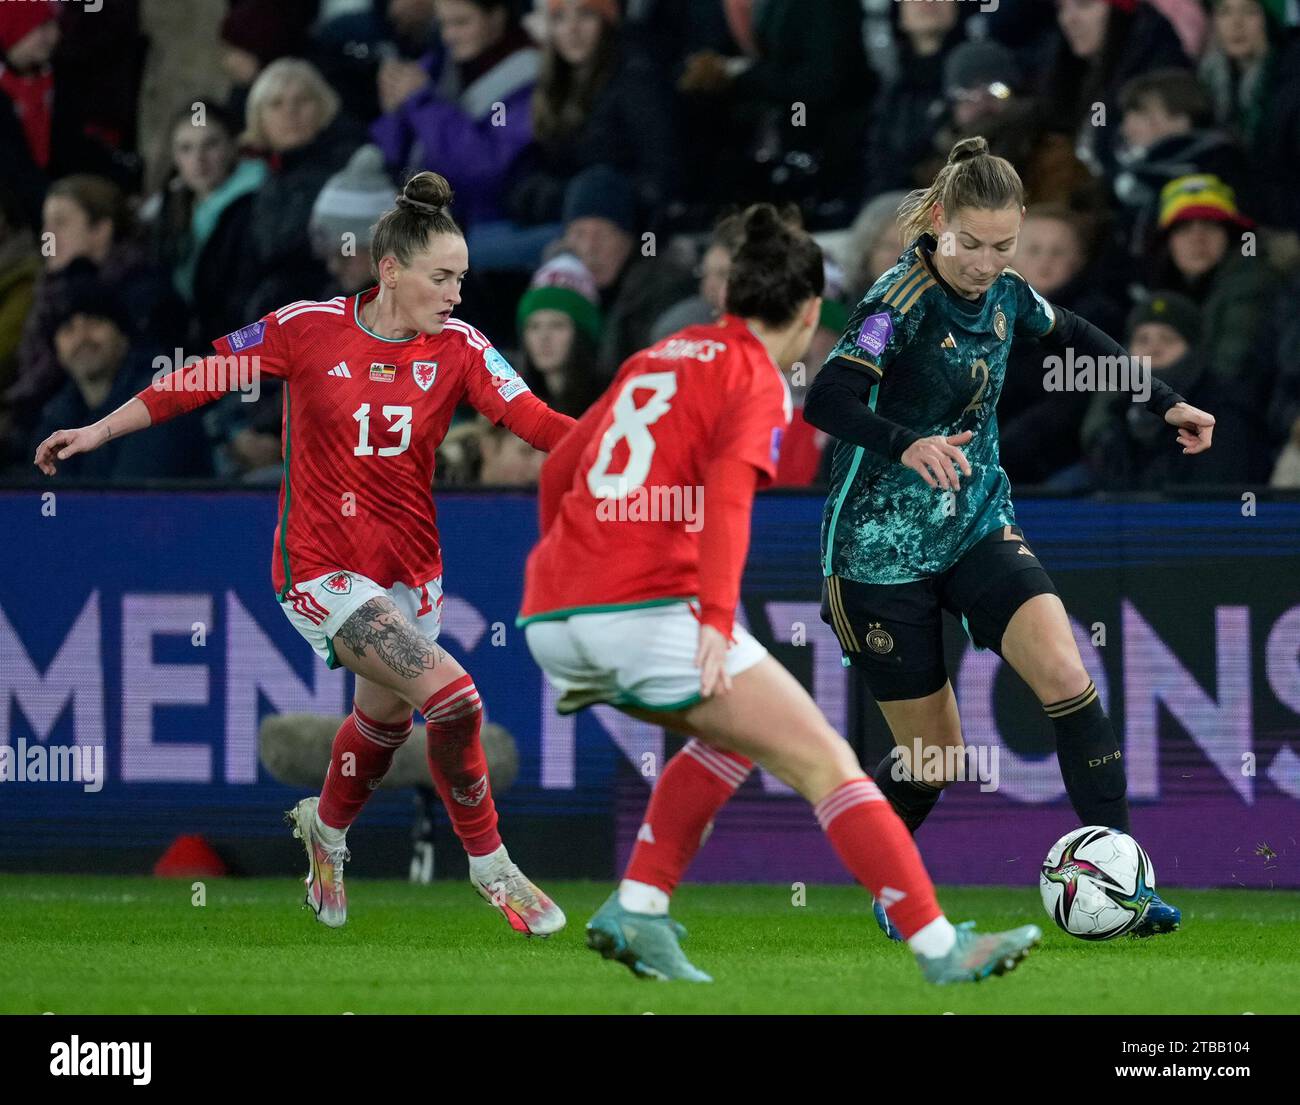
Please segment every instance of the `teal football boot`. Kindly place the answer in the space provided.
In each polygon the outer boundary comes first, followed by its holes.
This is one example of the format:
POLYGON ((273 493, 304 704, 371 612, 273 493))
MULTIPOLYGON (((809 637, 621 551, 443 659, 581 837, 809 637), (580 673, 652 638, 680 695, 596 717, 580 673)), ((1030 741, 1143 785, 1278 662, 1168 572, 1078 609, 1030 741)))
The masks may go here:
POLYGON ((668 916, 635 913, 622 908, 615 890, 586 925, 588 947, 598 952, 605 958, 622 963, 640 977, 662 980, 681 980, 697 982, 711 982, 713 978, 692 965, 681 950, 680 942, 686 935, 685 928, 668 916))
POLYGON ((1015 969, 1031 948, 1040 942, 1043 932, 1035 925, 1026 925, 1009 931, 986 934, 976 933, 973 922, 964 922, 956 927, 956 942, 947 955, 938 957, 916 956, 927 981, 941 985, 955 982, 978 981, 991 975, 1001 975, 1015 969))

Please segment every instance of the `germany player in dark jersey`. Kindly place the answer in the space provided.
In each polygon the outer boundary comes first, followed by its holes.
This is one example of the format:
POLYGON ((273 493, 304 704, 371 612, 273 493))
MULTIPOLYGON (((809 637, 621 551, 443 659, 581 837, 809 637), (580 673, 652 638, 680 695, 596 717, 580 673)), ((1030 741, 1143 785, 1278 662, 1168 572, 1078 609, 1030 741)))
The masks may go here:
MULTIPOLYGON (((867 292, 806 398, 805 419, 835 438, 830 489, 822 527, 823 617, 835 631, 846 659, 878 702, 899 747, 876 768, 875 781, 914 832, 933 808, 946 780, 923 780, 899 749, 961 747, 963 735, 942 652, 941 611, 960 617, 974 644, 1000 655, 1031 687, 1053 724, 1063 781, 1081 823, 1129 830, 1124 756, 1078 651, 1061 599, 1016 522, 1007 476, 999 465, 996 411, 1012 343, 1020 336, 1036 338, 1052 353, 1087 355, 1169 426, 1186 454, 1209 449, 1215 420, 1148 375, 1109 337, 1077 315, 1046 301, 1011 267, 1024 210, 1024 187, 1011 163, 990 154, 984 138, 958 142, 931 187, 912 193, 899 211, 912 244, 867 292)), ((1180 923, 1179 911, 1156 898, 1135 930, 1139 936, 1171 931, 1180 923)))

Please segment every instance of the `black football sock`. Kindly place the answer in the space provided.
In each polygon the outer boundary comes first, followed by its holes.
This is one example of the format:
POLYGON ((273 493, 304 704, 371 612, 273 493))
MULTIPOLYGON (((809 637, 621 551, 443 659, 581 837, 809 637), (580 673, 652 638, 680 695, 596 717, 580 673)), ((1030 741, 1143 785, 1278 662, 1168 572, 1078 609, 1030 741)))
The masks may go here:
POLYGON ((914 780, 902 758, 892 751, 879 763, 874 775, 874 782, 913 835, 934 807, 942 793, 942 789, 914 780))
POLYGON ((1130 824, 1126 792, 1126 773, 1120 749, 1110 722, 1103 710, 1094 684, 1090 681, 1086 689, 1072 698, 1043 706, 1055 729, 1058 760, 1067 791, 1074 809, 1082 824, 1112 827, 1128 833, 1130 824))

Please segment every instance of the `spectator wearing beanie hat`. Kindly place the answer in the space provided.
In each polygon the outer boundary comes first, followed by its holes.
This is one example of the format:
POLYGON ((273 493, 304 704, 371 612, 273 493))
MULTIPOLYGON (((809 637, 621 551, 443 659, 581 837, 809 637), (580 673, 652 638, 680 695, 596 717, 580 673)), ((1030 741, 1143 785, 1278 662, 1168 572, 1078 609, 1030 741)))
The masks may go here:
POLYGON ((959 127, 965 127, 997 112, 998 108, 1009 100, 1022 85, 1022 75, 1014 54, 1000 43, 985 40, 963 43, 949 54, 943 65, 943 86, 953 121, 959 127))
POLYGON ((602 328, 599 300, 594 278, 577 257, 565 252, 551 259, 539 269, 519 304, 517 314, 518 332, 523 349, 522 370, 531 387, 551 407, 577 419, 601 393, 602 385, 595 372, 596 345, 602 328))
POLYGON ((1300 214, 1294 201, 1294 161, 1300 146, 1300 41, 1294 34, 1297 10, 1293 0, 1213 0, 1211 41, 1200 66, 1199 76, 1210 96, 1216 121, 1241 141, 1250 162, 1252 177, 1252 212, 1264 225, 1300 231, 1300 214))
POLYGON ((599 291, 605 322, 597 356, 597 368, 602 377, 611 378, 627 357, 650 344, 653 325, 666 309, 692 293, 691 275, 666 257, 641 255, 636 249, 636 202, 630 181, 611 167, 600 164, 577 174, 566 191, 564 207, 565 247, 576 255, 591 273, 599 291))
POLYGON ((371 286, 374 282, 370 253, 373 229, 379 218, 394 206, 396 188, 384 168, 383 152, 377 147, 369 144, 359 148, 342 170, 327 180, 313 206, 309 228, 314 252, 326 263, 335 284, 326 294, 350 296, 371 286))
POLYGON ((1196 174, 1174 179, 1162 189, 1157 227, 1161 235, 1151 287, 1178 291, 1199 304, 1201 319, 1201 348, 1210 371, 1216 378, 1243 386, 1249 401, 1262 405, 1272 382, 1259 378, 1256 344, 1265 311, 1276 295, 1281 280, 1258 250, 1253 236, 1245 237, 1255 224, 1238 211, 1233 190, 1212 174, 1196 174))
POLYGON ((1156 429, 1128 392, 1105 392, 1094 394, 1080 434, 1087 464, 1098 489, 1112 491, 1159 490, 1170 485, 1244 483, 1268 479, 1270 460, 1262 407, 1253 404, 1240 388, 1215 377, 1200 348, 1200 308, 1191 300, 1175 292, 1158 291, 1135 307, 1127 320, 1126 345, 1131 355, 1197 407, 1215 410, 1216 434, 1227 446, 1211 465, 1202 465, 1185 456, 1156 429))
MULTIPOLYGON (((110 286, 89 268, 75 269, 67 297, 48 321, 50 337, 62 375, 62 385, 46 406, 30 440, 29 455, 33 455, 38 444, 59 429, 92 424, 124 404, 153 378, 153 345, 137 340, 129 309, 110 286)), ((148 442, 136 441, 139 435, 123 437, 94 451, 60 463, 57 479, 127 482, 156 477, 159 471, 178 478, 199 478, 212 475, 211 449, 204 434, 179 419, 157 429, 148 442)))
POLYGON ((54 3, 4 3, 0 5, 0 156, 4 161, 6 182, 17 196, 25 219, 32 228, 39 224, 40 205, 45 185, 44 171, 50 162, 54 81, 50 60, 60 38, 54 3))
POLYGON ((942 168, 953 145, 967 137, 982 136, 989 142, 991 153, 1008 159, 1019 168, 1027 195, 1039 202, 1069 202, 1081 208, 1100 204, 1103 197, 1089 170, 1076 155, 1068 138, 1052 126, 1040 102, 1024 95, 1024 76, 1015 55, 1005 46, 991 40, 964 42, 949 53, 943 67, 943 91, 946 103, 946 121, 938 131, 932 150, 914 171, 917 180, 931 180, 942 168))

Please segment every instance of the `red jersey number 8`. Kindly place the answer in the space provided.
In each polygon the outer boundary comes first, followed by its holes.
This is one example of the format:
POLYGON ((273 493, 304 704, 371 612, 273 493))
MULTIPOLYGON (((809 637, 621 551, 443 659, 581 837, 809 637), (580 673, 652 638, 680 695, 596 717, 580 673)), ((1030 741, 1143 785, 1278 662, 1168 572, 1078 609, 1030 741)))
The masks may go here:
POLYGON ((587 475, 587 485, 592 495, 598 499, 619 499, 643 485, 650 471, 656 445, 648 428, 668 412, 677 389, 676 373, 671 371, 637 376, 628 381, 613 404, 613 421, 602 437, 597 456, 587 475), (624 439, 628 445, 628 457, 622 473, 610 474, 609 467, 615 446, 624 439), (634 391, 650 388, 654 393, 640 408, 634 402, 634 391))

